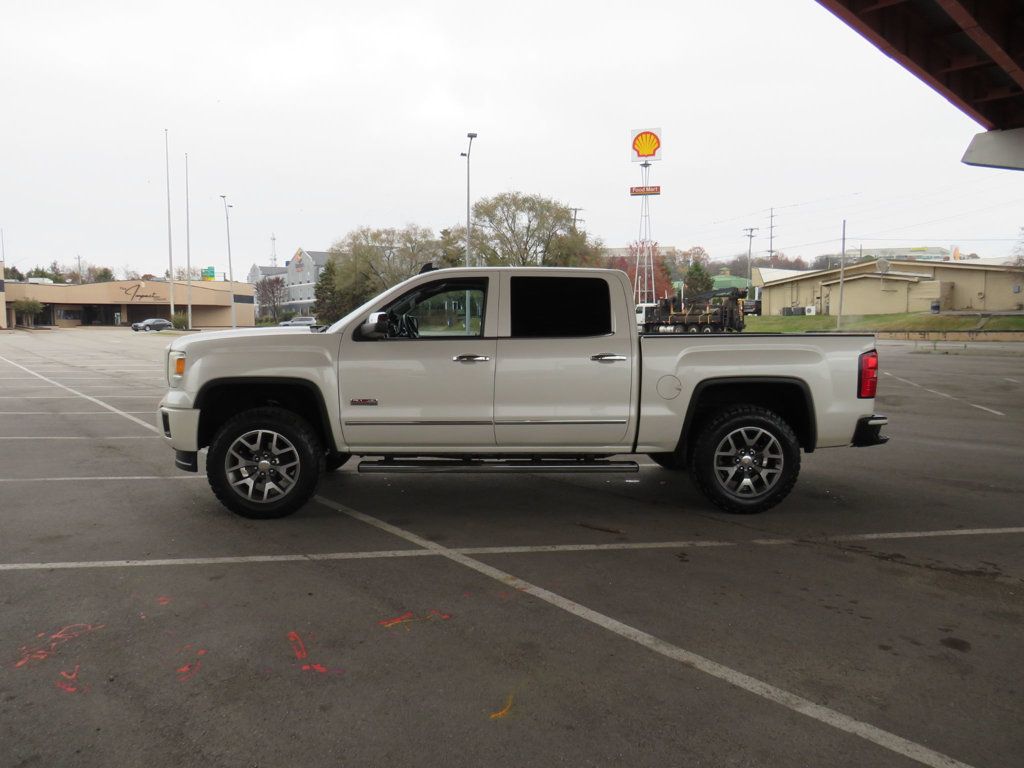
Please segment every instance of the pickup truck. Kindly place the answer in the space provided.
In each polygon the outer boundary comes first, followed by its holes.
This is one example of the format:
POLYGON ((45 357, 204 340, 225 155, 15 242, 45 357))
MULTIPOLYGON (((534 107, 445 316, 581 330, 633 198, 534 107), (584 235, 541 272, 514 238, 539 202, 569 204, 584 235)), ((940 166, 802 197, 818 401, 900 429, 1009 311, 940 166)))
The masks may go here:
POLYGON ((231 510, 250 518, 275 518, 293 513, 311 498, 322 475, 358 455, 360 472, 636 472, 639 465, 622 454, 645 454, 666 470, 688 470, 699 489, 717 506, 737 514, 761 512, 783 501, 797 480, 802 456, 822 447, 881 445, 886 417, 873 413, 879 363, 873 336, 850 334, 639 334, 628 276, 617 270, 552 268, 468 268, 428 269, 376 297, 319 333, 305 328, 244 329, 179 337, 166 350, 168 389, 156 416, 179 469, 198 472, 198 451, 207 448, 206 473, 215 496, 231 510))

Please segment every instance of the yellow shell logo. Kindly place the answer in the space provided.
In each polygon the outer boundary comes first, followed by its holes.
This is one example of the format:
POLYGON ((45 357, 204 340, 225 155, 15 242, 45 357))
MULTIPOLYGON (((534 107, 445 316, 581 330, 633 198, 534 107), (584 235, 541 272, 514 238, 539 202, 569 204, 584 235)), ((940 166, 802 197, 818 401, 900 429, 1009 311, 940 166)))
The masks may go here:
POLYGON ((654 157, 660 147, 660 139, 656 134, 650 131, 644 131, 636 135, 633 141, 632 146, 638 157, 645 158, 654 157))

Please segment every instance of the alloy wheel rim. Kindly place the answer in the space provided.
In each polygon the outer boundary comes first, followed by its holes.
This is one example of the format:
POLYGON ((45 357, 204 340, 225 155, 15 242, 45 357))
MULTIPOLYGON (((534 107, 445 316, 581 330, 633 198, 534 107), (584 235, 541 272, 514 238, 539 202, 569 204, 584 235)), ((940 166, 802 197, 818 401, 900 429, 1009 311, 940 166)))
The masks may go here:
POLYGON ((714 472, 719 485, 730 494, 742 498, 752 499, 765 495, 775 487, 782 476, 784 465, 784 456, 781 444, 773 434, 759 427, 742 427, 731 432, 721 440, 714 453, 714 472))
POLYGON ((225 470, 228 482, 233 491, 247 501, 258 503, 271 503, 277 501, 292 491, 300 475, 300 457, 294 445, 280 433, 270 430, 253 430, 240 435, 228 449, 225 459, 225 470))

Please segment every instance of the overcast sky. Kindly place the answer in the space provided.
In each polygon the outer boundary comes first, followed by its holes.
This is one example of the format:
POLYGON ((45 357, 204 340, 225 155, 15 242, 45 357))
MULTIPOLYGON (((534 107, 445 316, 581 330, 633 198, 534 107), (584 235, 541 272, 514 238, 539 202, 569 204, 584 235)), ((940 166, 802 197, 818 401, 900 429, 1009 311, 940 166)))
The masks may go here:
POLYGON ((838 250, 842 218, 848 218, 848 246, 939 245, 995 257, 1011 252, 1024 217, 1024 175, 961 165, 959 160, 978 126, 811 0, 721 0, 715 3, 665 2, 388 2, 63 2, 10 0, 0 25, 0 216, 8 263, 20 267, 75 260, 160 273, 167 267, 164 130, 169 129, 175 265, 185 263, 184 152, 190 155, 192 265, 227 269, 222 193, 229 195, 235 276, 242 279, 253 262, 268 263, 273 232, 280 264, 299 247, 320 251, 357 226, 425 225, 435 230, 465 221, 465 133, 478 132, 472 153, 473 198, 513 190, 549 196, 581 209, 586 229, 611 246, 624 246, 639 233, 639 200, 628 196, 641 171, 628 160, 631 128, 662 127, 664 160, 653 167, 650 181, 664 190, 651 204, 653 237, 665 246, 703 245, 716 260, 746 251, 742 227, 760 227, 753 250, 768 250, 768 208, 776 207, 775 249, 807 258, 838 250))

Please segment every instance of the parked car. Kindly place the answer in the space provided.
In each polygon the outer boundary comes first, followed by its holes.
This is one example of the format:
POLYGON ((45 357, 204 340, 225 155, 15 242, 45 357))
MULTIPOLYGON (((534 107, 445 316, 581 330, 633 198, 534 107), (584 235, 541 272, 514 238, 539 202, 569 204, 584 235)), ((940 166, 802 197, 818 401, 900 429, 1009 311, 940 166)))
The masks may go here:
POLYGON ((307 316, 298 316, 289 320, 281 321, 278 326, 316 326, 317 322, 316 318, 307 316))
POLYGON ((136 332, 141 331, 155 331, 168 330, 173 328, 172 322, 168 320, 159 318, 153 318, 132 324, 132 330, 136 332))

